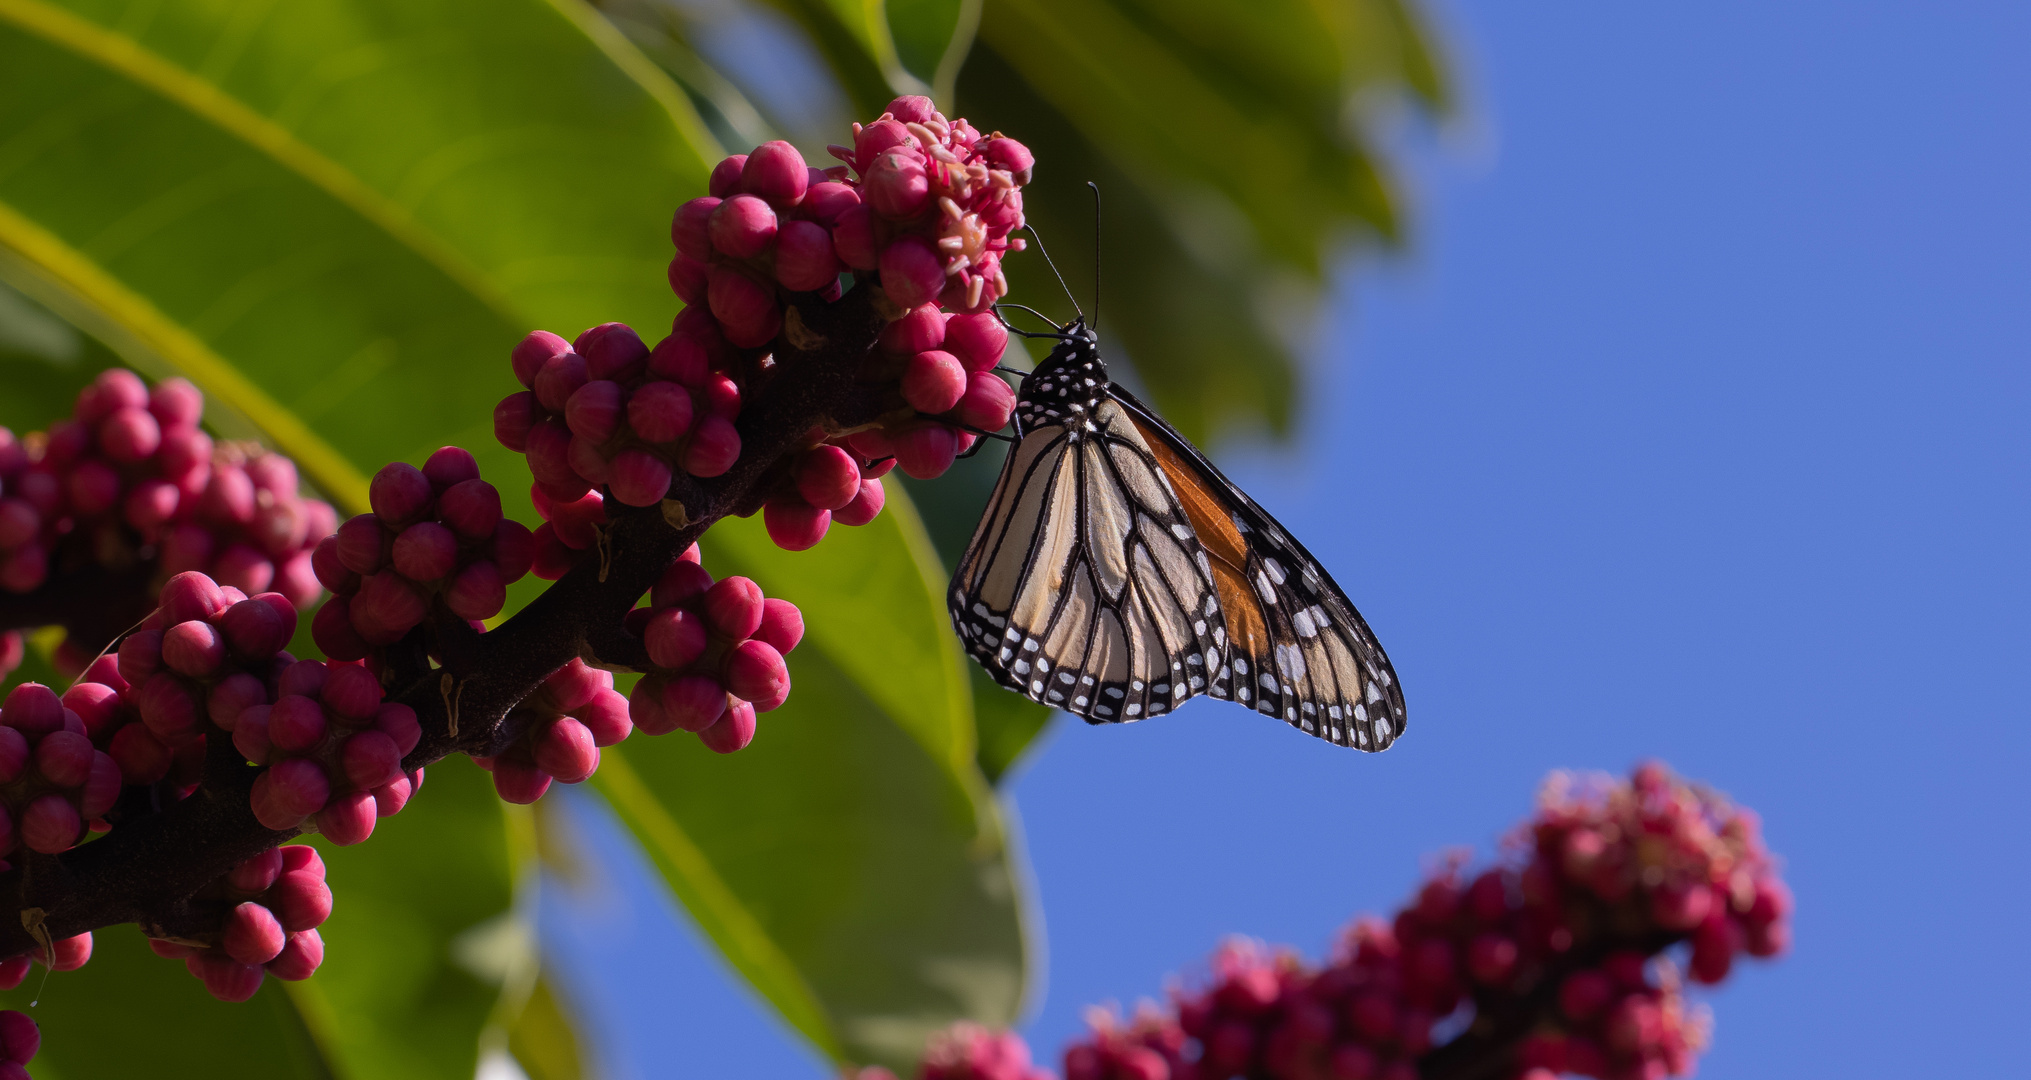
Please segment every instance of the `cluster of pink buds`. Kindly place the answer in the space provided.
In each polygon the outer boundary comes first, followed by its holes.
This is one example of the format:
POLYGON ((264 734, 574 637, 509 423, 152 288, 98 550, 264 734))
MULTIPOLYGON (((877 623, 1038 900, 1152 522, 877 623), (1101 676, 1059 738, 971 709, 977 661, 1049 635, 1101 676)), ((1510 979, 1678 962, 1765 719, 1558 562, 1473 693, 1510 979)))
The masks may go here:
POLYGON ((17 1010, 0 1011, 0 1080, 30 1080, 30 1075, 25 1067, 40 1049, 41 1037, 38 1027, 29 1017, 17 1010))
POLYGON ((953 311, 981 312, 1008 292, 999 262, 1006 252, 1023 250, 1023 241, 1010 235, 1024 224, 1021 189, 1030 179, 1035 159, 1024 145, 997 133, 985 137, 964 120, 948 121, 926 97, 906 96, 895 99, 877 121, 854 127, 854 146, 828 148, 858 175, 858 204, 839 212, 833 227, 833 245, 839 260, 857 271, 879 270, 887 297, 904 311, 930 302, 953 311))
POLYGON ((978 439, 976 432, 996 432, 1007 424, 1015 404, 1015 394, 1007 382, 993 373, 1007 346, 1008 331, 993 313, 953 315, 924 305, 883 327, 872 364, 886 366, 875 375, 899 379, 903 399, 918 415, 846 436, 846 442, 860 458, 871 462, 892 459, 905 474, 921 480, 939 476, 978 439))
POLYGON ((801 612, 785 600, 766 598, 753 580, 736 576, 715 582, 701 564, 695 544, 664 574, 651 591, 649 606, 630 611, 626 626, 643 640, 652 668, 636 686, 629 701, 633 724, 653 736, 680 729, 697 733, 708 748, 724 754, 746 747, 755 735, 757 713, 779 708, 790 692, 790 678, 784 658, 802 639, 804 628, 801 612))
MULTIPOLYGON (((80 392, 72 417, 19 441, 0 428, 0 589, 19 593, 36 590, 50 575, 96 565, 116 570, 153 562, 156 585, 177 573, 197 569, 245 593, 274 590, 300 606, 315 602, 319 587, 310 565, 310 549, 336 522, 329 504, 301 496, 295 467, 287 458, 251 444, 217 443, 199 429, 203 396, 184 379, 168 379, 151 390, 132 372, 114 368, 80 392)), ((90 661, 90 653, 68 648, 59 654, 59 667, 74 673, 90 661)), ((18 649, 0 641, 0 671, 18 662, 18 649)))
POLYGON ((459 618, 475 622, 497 615, 506 601, 506 587, 530 571, 536 548, 529 529, 504 515, 498 490, 482 479, 472 454, 449 445, 433 453, 420 470, 399 461, 380 469, 369 486, 371 512, 351 518, 318 544, 312 559, 317 577, 334 594, 313 619, 313 637, 327 656, 341 660, 365 659, 376 647, 392 644, 424 620, 437 600, 459 618))
POLYGON ((31 851, 52 854, 68 850, 83 838, 87 822, 101 818, 116 802, 122 789, 120 771, 110 756, 96 748, 81 715, 69 709, 49 687, 26 682, 14 688, 0 707, 0 855, 11 854, 18 844, 31 851))
POLYGON ((997 134, 984 137, 964 120, 948 121, 922 96, 897 97, 878 120, 854 127, 854 146, 829 148, 847 165, 813 169, 789 143, 774 141, 720 161, 711 174, 708 195, 685 203, 673 219, 672 238, 678 252, 668 271, 673 289, 688 304, 708 307, 733 346, 756 349, 774 338, 784 322, 781 293, 818 293, 825 301, 837 298, 841 271, 878 272, 886 298, 900 311, 932 303, 953 310, 981 312, 1008 291, 999 263, 1006 252, 1021 250, 1024 242, 1009 235, 1023 225, 1021 186, 1029 180, 1034 158, 1020 143, 997 134))
POLYGON ((541 686, 510 713, 511 722, 520 723, 522 734, 515 744, 496 756, 474 757, 474 761, 492 774, 498 795, 508 803, 531 804, 546 793, 552 781, 575 785, 591 777, 600 762, 600 748, 623 742, 633 730, 628 700, 613 689, 613 674, 575 659, 548 677, 541 686))
POLYGON ((181 960, 215 998, 233 1003, 248 1000, 258 991, 267 973, 289 982, 312 976, 324 959, 324 946, 317 929, 330 915, 334 904, 323 861, 314 848, 304 845, 288 845, 270 849, 240 864, 191 900, 194 905, 217 913, 217 929, 199 936, 159 936, 161 931, 151 932, 150 946, 161 957, 181 960))
POLYGON ((399 813, 423 781, 423 770, 404 771, 401 761, 419 742, 422 730, 412 709, 399 703, 384 703, 381 684, 371 671, 357 663, 300 661, 283 668, 271 688, 247 682, 235 688, 231 704, 220 706, 216 695, 212 714, 219 726, 231 732, 235 747, 249 762, 270 766, 255 782, 250 796, 255 816, 267 828, 283 830, 311 824, 330 841, 347 846, 369 838, 378 818, 399 813))
POLYGON ((539 488, 554 502, 568 503, 601 486, 626 505, 652 506, 666 496, 676 468, 697 477, 721 476, 740 455, 741 442, 732 422, 741 410, 741 390, 726 369, 732 356, 702 308, 697 315, 680 316, 672 333, 651 350, 630 327, 613 322, 593 327, 571 342, 541 330, 530 334, 513 351, 514 371, 527 390, 507 396, 495 410, 495 433, 504 446, 525 455, 539 488))
MULTIPOLYGON (((1653 764, 1639 767, 1628 782, 1555 774, 1544 787, 1538 816, 1521 831, 1513 857, 1467 880, 1457 858, 1442 865, 1392 921, 1359 918, 1324 966, 1238 938, 1215 952, 1207 984, 1174 990, 1168 1009, 1146 1003, 1126 1023, 1106 1009, 1089 1013, 1090 1036, 1065 1051, 1063 1080, 1417 1080, 1422 1059, 1467 1005, 1477 1021, 1456 1037, 1467 1041, 1504 1028, 1515 1033, 1482 1046, 1472 1074, 1516 1080, 1550 1080, 1565 1074, 1612 1080, 1654 1080, 1690 1074, 1710 1031, 1704 1009, 1688 1006, 1669 948, 1688 944, 1692 979, 1710 984, 1726 977, 1734 953, 1773 956, 1787 943, 1790 899, 1761 840, 1755 816, 1653 764)), ((931 1044, 920 1076, 988 1080, 1022 1077, 1029 1058, 1013 1035, 989 1035, 964 1024, 931 1044)), ((859 1080, 880 1080, 886 1073, 863 1069, 859 1080)))

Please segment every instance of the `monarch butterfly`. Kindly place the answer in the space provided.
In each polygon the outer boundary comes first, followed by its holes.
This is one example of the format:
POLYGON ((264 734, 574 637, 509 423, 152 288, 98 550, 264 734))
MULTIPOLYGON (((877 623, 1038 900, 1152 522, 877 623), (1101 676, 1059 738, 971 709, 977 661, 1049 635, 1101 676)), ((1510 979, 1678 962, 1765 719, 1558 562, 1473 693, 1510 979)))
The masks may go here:
POLYGON ((1015 438, 986 511, 956 569, 949 604, 954 624, 969 652, 1002 686, 1098 725, 1163 714, 1199 694, 1235 700, 1338 745, 1381 751, 1405 730, 1404 699, 1389 661, 1363 619, 1318 562, 1270 516, 1154 412, 1108 378, 1095 334, 1081 317, 1050 335, 1059 341, 1044 362, 1022 379, 1013 420, 1015 438))

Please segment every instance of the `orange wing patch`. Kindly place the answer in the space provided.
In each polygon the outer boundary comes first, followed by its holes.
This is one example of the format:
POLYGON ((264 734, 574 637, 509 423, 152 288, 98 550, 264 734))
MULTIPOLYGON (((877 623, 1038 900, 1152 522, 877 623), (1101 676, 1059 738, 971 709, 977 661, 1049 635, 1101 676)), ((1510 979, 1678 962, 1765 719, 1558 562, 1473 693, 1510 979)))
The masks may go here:
POLYGON ((1219 498, 1205 487, 1205 482, 1194 465, 1177 454, 1162 435, 1149 429, 1129 414, 1172 485, 1181 506, 1208 555, 1230 639, 1248 657, 1268 655, 1273 641, 1246 576, 1247 549, 1242 535, 1219 498))

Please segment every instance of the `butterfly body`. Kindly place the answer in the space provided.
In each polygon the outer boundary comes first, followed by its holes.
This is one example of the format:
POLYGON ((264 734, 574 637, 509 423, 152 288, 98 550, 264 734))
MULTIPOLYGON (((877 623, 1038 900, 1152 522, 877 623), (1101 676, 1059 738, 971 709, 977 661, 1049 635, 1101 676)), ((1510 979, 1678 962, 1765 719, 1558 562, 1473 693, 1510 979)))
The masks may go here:
POLYGON ((1174 430, 1107 376, 1096 338, 1081 320, 1061 329, 1059 346, 1023 381, 1013 419, 1017 436, 984 517, 956 571, 948 606, 967 650, 1002 686, 1095 723, 1124 722, 1161 714, 1199 694, 1235 700, 1337 744, 1380 751, 1404 729, 1402 695, 1386 657, 1358 613, 1308 552, 1174 430))

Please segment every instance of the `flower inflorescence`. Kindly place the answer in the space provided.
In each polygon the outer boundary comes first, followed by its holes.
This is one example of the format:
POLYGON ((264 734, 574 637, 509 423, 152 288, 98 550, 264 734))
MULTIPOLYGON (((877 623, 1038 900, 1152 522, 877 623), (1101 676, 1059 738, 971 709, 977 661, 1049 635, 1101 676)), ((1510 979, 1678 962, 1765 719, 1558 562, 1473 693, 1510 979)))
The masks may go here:
MULTIPOLYGON (((1323 965, 1241 938, 1220 946, 1202 983, 1175 987, 1166 1006, 1144 1003, 1128 1020, 1105 1008, 1089 1013, 1090 1034, 1063 1054, 1063 1080, 1399 1080, 1470 1075, 1545 1080, 1560 1075, 1637 1080, 1689 1075, 1709 1033, 1706 1011, 1687 1002, 1680 961, 1694 983, 1717 983, 1729 974, 1734 955, 1774 956, 1788 944, 1790 900, 1752 814, 1649 763, 1624 782, 1556 773, 1544 786, 1537 815, 1517 833, 1507 858, 1469 878, 1462 858, 1447 858, 1392 920, 1358 918, 1323 965)), ((920 1080, 1034 1080, 1027 1050, 1015 1036, 962 1023, 931 1042, 919 1071, 920 1080)), ((860 1080, 878 1080, 885 1070, 863 1070, 860 1080)))

